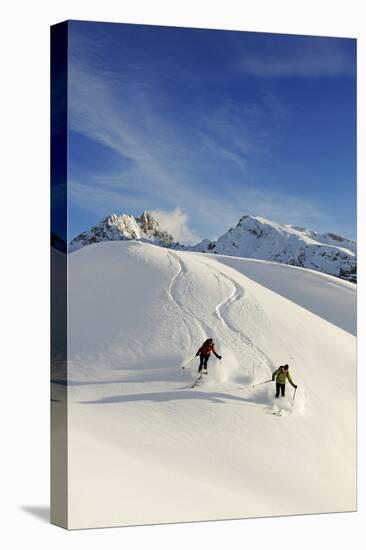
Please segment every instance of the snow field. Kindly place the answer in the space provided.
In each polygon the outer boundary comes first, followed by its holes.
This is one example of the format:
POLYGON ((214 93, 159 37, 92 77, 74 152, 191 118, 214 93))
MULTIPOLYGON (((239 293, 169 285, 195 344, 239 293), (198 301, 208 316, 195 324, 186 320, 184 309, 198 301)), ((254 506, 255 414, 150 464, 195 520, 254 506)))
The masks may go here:
POLYGON ((355 314, 355 285, 320 274, 267 262, 171 250, 148 244, 122 241, 100 243, 82 248, 69 257, 69 422, 70 528, 246 517, 355 510, 355 339, 350 322, 355 314), (193 391, 190 387, 197 375, 198 357, 184 371, 180 367, 193 357, 206 337, 213 337, 222 362, 211 356, 208 365, 209 374, 203 385, 193 391), (273 382, 252 388, 253 384, 270 379, 274 369, 288 362, 294 382, 299 386, 292 406, 293 388, 287 383, 285 399, 274 400, 273 382), (282 409, 282 417, 271 414, 282 409), (313 287, 317 299, 311 299, 313 287))

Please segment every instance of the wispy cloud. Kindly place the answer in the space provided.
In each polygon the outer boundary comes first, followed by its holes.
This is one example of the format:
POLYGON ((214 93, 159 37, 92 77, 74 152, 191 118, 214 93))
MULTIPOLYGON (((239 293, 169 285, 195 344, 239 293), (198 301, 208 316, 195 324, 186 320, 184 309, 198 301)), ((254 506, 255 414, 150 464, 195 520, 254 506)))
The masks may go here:
POLYGON ((330 223, 330 219, 323 210, 315 205, 310 201, 304 200, 303 198, 274 192, 258 190, 244 186, 244 187, 237 197, 238 204, 243 204, 242 212, 248 214, 261 216, 283 224, 298 224, 310 227, 326 227, 330 223), (294 220, 299 220, 299 222, 294 222, 294 220))
MULTIPOLYGON (((197 241, 199 237, 216 238, 231 226, 245 213, 261 215, 283 223, 314 224, 318 226, 327 220, 323 213, 310 202, 300 197, 285 195, 253 186, 250 175, 251 158, 261 155, 268 148, 270 139, 266 129, 267 123, 282 123, 287 115, 286 110, 270 91, 263 91, 261 102, 244 104, 224 95, 214 110, 202 108, 196 116, 190 112, 189 131, 173 117, 165 116, 163 101, 153 84, 140 85, 140 81, 104 68, 102 63, 97 63, 98 50, 93 48, 93 70, 80 55, 71 60, 69 77, 70 93, 70 128, 110 148, 129 161, 128 172, 104 177, 88 175, 88 182, 74 178, 70 185, 71 199, 79 206, 101 216, 113 211, 138 213, 145 209, 152 209, 159 212, 163 227, 172 232, 179 241, 190 243, 197 241), (121 78, 125 81, 116 94, 115 81, 121 78), (215 185, 210 185, 211 176, 215 181, 215 185)), ((248 64, 242 70, 259 70, 248 64)), ((263 64, 261 71, 269 70, 263 64)))
POLYGON ((92 214, 96 221, 112 213, 143 213, 146 198, 145 194, 126 192, 126 189, 117 185, 112 186, 108 185, 108 177, 96 183, 94 180, 90 180, 86 183, 73 179, 69 181, 69 197, 74 205, 76 205, 92 214))
POLYGON ((243 54, 240 60, 236 62, 236 67, 242 72, 250 75, 264 77, 300 77, 304 78, 321 77, 355 76, 355 64, 354 59, 347 50, 340 46, 335 39, 330 40, 314 37, 310 38, 299 37, 298 46, 294 45, 285 49, 281 52, 277 51, 274 52, 269 48, 259 54, 250 51, 243 54))
MULTIPOLYGON (((171 210, 153 208, 152 211, 159 221, 162 227, 172 233, 177 240, 184 244, 195 244, 203 238, 215 239, 237 223, 240 217, 245 214, 259 215, 280 223, 297 224, 326 231, 332 228, 331 219, 323 211, 304 199, 267 191, 262 191, 243 184, 239 191, 236 187, 223 184, 222 194, 212 195, 189 195, 194 204, 188 200, 179 202, 183 206, 177 206, 171 210), (192 229, 192 225, 200 227, 199 232, 192 229)), ((73 201, 94 214, 98 220, 104 216, 114 212, 118 214, 125 213, 140 213, 145 209, 150 209, 150 205, 156 204, 156 195, 146 193, 139 197, 126 195, 118 187, 114 190, 111 186, 101 184, 96 186, 73 181, 70 186, 71 197, 73 201)))

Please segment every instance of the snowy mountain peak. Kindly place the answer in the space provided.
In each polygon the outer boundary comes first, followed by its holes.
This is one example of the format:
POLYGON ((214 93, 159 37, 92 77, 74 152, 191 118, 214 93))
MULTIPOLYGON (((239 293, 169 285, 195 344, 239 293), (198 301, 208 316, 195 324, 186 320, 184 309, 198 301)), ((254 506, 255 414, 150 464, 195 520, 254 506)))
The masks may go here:
POLYGON ((248 230, 252 234, 260 238, 263 234, 263 231, 266 225, 273 227, 277 225, 270 221, 260 217, 254 216, 244 215, 239 221, 236 227, 240 227, 248 230))
POLYGON ((355 242, 332 233, 321 234, 306 228, 294 225, 286 225, 277 223, 258 216, 243 215, 235 227, 230 229, 216 241, 210 242, 203 241, 196 246, 194 250, 240 257, 274 261, 300 267, 307 268, 337 276, 356 283, 357 262, 355 242))
POLYGON ((104 218, 96 225, 89 230, 82 233, 73 239, 70 243, 70 251, 73 251, 83 246, 103 241, 128 240, 137 240, 148 241, 161 246, 169 247, 174 245, 174 239, 172 235, 161 228, 158 222, 149 211, 144 211, 139 218, 128 214, 119 215, 114 213, 104 218))

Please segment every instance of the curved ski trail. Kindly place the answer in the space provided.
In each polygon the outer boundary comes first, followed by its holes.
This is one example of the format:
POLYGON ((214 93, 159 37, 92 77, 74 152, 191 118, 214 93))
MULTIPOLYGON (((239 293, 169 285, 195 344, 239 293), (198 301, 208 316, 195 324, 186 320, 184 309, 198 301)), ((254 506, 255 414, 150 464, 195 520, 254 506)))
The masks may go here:
MULTIPOLYGON (((211 330, 209 326, 192 311, 184 302, 180 297, 176 289, 179 284, 183 284, 188 290, 187 294, 193 294, 191 286, 192 285, 191 281, 185 282, 186 277, 189 271, 179 256, 169 250, 169 256, 174 259, 178 266, 178 270, 171 280, 168 290, 168 295, 172 302, 190 318, 198 328, 201 334, 201 339, 205 339, 211 330)), ((193 334, 183 316, 182 317, 183 321, 187 328, 191 336, 191 341, 193 345, 194 339, 197 339, 197 333, 193 334)))
POLYGON ((234 279, 225 273, 209 265, 205 262, 200 262, 211 270, 219 285, 221 285, 220 276, 232 286, 232 290, 229 295, 216 306, 214 315, 219 319, 229 332, 235 334, 236 338, 232 338, 233 345, 237 347, 237 340, 241 341, 250 351, 251 356, 253 351, 255 355, 252 359, 252 375, 254 375, 255 367, 256 363, 262 364, 264 363, 271 372, 274 368, 274 364, 271 358, 261 349, 256 345, 253 342, 230 317, 230 307, 244 299, 246 295, 245 289, 234 279))

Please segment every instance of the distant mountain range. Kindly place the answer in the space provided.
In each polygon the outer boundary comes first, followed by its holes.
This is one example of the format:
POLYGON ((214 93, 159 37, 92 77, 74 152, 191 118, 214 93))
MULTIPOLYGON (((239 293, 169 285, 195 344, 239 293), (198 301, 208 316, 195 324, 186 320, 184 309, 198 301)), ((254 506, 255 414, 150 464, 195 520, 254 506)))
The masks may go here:
POLYGON ((311 269, 330 274, 355 283, 357 282, 357 248, 355 242, 332 233, 321 234, 299 226, 279 224, 258 216, 243 216, 235 227, 231 228, 214 242, 206 239, 194 246, 184 246, 175 241, 171 234, 160 227, 159 223, 150 212, 144 211, 140 217, 125 214, 121 215, 114 214, 105 218, 89 230, 82 233, 71 241, 69 247, 70 252, 87 245, 103 241, 120 240, 140 240, 168 248, 249 258, 271 261, 311 269))

